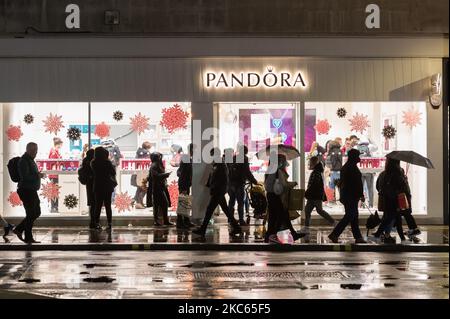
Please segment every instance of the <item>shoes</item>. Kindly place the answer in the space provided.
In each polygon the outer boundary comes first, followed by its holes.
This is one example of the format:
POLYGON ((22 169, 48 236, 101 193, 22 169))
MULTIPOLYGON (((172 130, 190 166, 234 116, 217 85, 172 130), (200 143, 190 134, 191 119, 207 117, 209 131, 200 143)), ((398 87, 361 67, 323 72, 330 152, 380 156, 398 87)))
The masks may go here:
POLYGON ((293 240, 296 241, 299 239, 304 237, 308 235, 305 233, 297 232, 293 234, 292 233, 293 240))
POLYGON ((335 236, 335 235, 329 234, 331 235, 328 235, 329 240, 334 243, 339 243, 338 237, 335 236))
POLYGON ((205 231, 203 229, 199 228, 194 230, 193 229, 192 233, 199 236, 204 237, 205 235, 205 231))
POLYGON ((233 234, 237 234, 242 232, 242 230, 240 226, 236 224, 237 225, 233 225, 230 233, 233 234))
POLYGON ((143 204, 139 203, 137 203, 136 205, 135 203, 135 208, 138 209, 145 209, 146 208, 143 204))
POLYGON ((381 238, 377 236, 373 235, 369 236, 367 238, 368 241, 373 242, 379 244, 382 242, 381 238))
POLYGON ((396 243, 396 239, 393 237, 389 235, 390 236, 384 236, 381 240, 383 243, 388 244, 394 244, 396 243))
POLYGON ((405 233, 409 236, 413 236, 420 235, 421 233, 420 229, 418 228, 414 228, 416 229, 409 230, 405 233))
POLYGON ((357 238, 355 241, 356 244, 363 244, 368 243, 362 238, 357 238))
POLYGON ((14 228, 13 233, 17 235, 18 239, 22 241, 22 242, 26 242, 25 241, 23 237, 23 231, 19 231, 15 229, 14 228))
POLYGON ((270 235, 268 239, 268 243, 277 244, 282 244, 282 242, 281 242, 276 234, 272 234, 274 235, 270 235))
POLYGON ((163 225, 166 226, 175 226, 175 224, 174 224, 167 220, 166 222, 165 220, 163 225))
POLYGON ((155 227, 159 227, 164 226, 157 220, 154 221, 154 225, 155 227))
POLYGON ((37 244, 42 242, 38 241, 37 241, 33 238, 29 239, 26 239, 24 242, 28 244, 37 244))
POLYGON ((8 223, 8 225, 4 227, 4 233, 3 237, 5 237, 9 235, 10 231, 12 231, 14 229, 14 225, 8 223))

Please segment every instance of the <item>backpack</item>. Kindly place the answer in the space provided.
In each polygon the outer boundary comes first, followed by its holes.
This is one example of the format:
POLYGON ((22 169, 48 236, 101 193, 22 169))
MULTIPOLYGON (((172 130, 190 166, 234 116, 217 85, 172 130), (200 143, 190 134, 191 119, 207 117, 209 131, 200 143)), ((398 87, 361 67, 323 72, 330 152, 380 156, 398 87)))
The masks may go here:
POLYGON ((8 170, 10 177, 13 182, 18 183, 20 180, 20 178, 18 166, 20 158, 21 157, 15 157, 11 159, 10 159, 7 165, 8 170))
POLYGON ((86 185, 88 181, 89 177, 87 173, 87 172, 86 168, 82 165, 79 169, 78 172, 78 178, 79 182, 83 185, 86 185))

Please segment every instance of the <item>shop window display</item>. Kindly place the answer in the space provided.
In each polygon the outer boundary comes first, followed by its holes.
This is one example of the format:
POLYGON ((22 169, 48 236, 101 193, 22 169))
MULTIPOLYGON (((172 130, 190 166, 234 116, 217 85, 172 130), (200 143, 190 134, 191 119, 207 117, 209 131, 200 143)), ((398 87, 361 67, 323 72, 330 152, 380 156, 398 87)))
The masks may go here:
MULTIPOLYGON (((39 169, 46 173, 48 178, 43 180, 40 192, 42 216, 75 215, 88 215, 87 202, 84 186, 78 182, 77 170, 88 147, 89 135, 92 147, 103 145, 110 153, 110 158, 116 167, 119 184, 114 194, 113 214, 149 214, 149 209, 145 209, 145 193, 136 192, 137 186, 147 175, 150 164, 147 154, 156 151, 163 153, 167 171, 173 171, 169 179, 169 190, 176 206, 176 197, 178 193, 176 171, 181 150, 185 150, 191 139, 190 103, 160 102, 162 103, 91 103, 91 129, 88 124, 89 103, 0 103, 3 135, 2 150, 4 168, 10 158, 24 154, 26 143, 33 141, 39 145, 39 151, 36 160, 39 169)), ((15 195, 17 185, 10 180, 7 172, 3 170, 1 211, 7 216, 23 216, 23 208, 15 195)))
MULTIPOLYGON (((343 165, 346 160, 346 154, 350 148, 358 148, 362 154, 359 166, 362 173, 366 204, 376 208, 378 198, 375 186, 377 177, 384 167, 386 154, 395 150, 412 150, 427 157, 426 136, 427 132, 426 123, 426 104, 421 102, 312 102, 305 104, 305 116, 304 120, 305 138, 305 155, 307 159, 315 155, 319 157, 325 166, 324 172, 326 192, 328 201, 325 206, 330 213, 342 213, 342 207, 339 201, 339 192, 335 182, 339 179, 339 160, 333 160, 339 151, 343 165)), ((427 206, 427 172, 424 168, 401 164, 407 174, 412 194, 412 204, 413 212, 417 214, 426 214, 427 206)), ((310 172, 307 167, 305 167, 306 177, 307 182, 310 172)))

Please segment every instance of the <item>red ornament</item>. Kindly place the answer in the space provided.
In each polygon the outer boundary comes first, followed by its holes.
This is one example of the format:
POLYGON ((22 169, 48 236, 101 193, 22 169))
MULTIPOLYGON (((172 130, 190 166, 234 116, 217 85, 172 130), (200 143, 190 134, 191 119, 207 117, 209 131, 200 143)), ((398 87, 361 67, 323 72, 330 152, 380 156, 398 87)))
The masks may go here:
POLYGON ((412 109, 405 112, 404 110, 403 113, 403 119, 402 123, 403 123, 411 128, 411 129, 417 125, 420 125, 421 123, 421 117, 422 113, 414 109, 412 109))
POLYGON ((49 116, 47 116, 46 120, 43 120, 45 128, 46 128, 45 132, 53 133, 56 135, 60 129, 64 127, 62 119, 62 116, 54 115, 51 112, 49 116))
POLYGON ((171 206, 173 210, 176 210, 177 208, 179 192, 178 189, 178 184, 176 181, 172 181, 168 187, 169 194, 170 196, 171 206))
POLYGON ((23 134, 20 126, 9 125, 8 129, 6 131, 7 136, 9 141, 19 141, 20 139, 23 134))
POLYGON ((22 206, 23 204, 17 192, 10 192, 10 193, 7 200, 11 205, 13 207, 18 206, 22 206))
POLYGON ((349 119, 351 130, 352 131, 360 132, 361 134, 369 127, 370 127, 368 119, 368 115, 365 115, 357 113, 354 115, 352 119, 349 119))
POLYGON ((110 126, 105 123, 106 122, 102 122, 96 125, 94 134, 101 138, 105 138, 109 136, 110 134, 110 126))
POLYGON ((139 112, 134 118, 130 118, 131 121, 130 124, 132 128, 132 130, 138 132, 139 135, 143 132, 149 128, 149 122, 148 124, 149 118, 146 117, 139 112))
POLYGON ((58 199, 60 192, 60 188, 62 187, 57 184, 52 182, 49 182, 42 186, 42 196, 48 200, 50 203, 50 201, 54 201, 58 199))
POLYGON ((166 128, 169 133, 172 133, 179 129, 187 129, 187 120, 189 117, 189 113, 183 110, 179 104, 175 104, 175 105, 169 108, 164 108, 162 111, 162 118, 160 122, 160 125, 166 128))
POLYGON ((124 192, 126 193, 122 193, 116 194, 114 204, 115 204, 115 208, 119 211, 118 212, 130 211, 131 209, 131 207, 132 199, 130 195, 128 195, 128 192, 124 192))
POLYGON ((331 127, 331 126, 327 119, 323 120, 318 120, 314 128, 318 133, 320 135, 324 134, 328 134, 331 127))

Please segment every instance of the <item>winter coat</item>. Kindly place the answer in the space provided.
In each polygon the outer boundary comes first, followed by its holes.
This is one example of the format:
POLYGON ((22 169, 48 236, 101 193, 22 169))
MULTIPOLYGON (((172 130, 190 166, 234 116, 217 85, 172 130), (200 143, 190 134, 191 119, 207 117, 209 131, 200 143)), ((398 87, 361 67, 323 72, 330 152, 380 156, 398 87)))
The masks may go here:
POLYGON ((326 160, 327 167, 331 169, 331 171, 337 171, 341 170, 342 166, 342 154, 339 143, 332 143, 330 146, 329 152, 328 152, 326 160))
POLYGON ((18 163, 18 170, 19 176, 18 189, 24 189, 36 191, 40 190, 41 183, 41 179, 39 171, 37 166, 34 160, 28 153, 24 153, 20 159, 18 163))
POLYGON ((357 201, 364 196, 363 190, 362 177, 360 170, 357 166, 357 162, 352 161, 348 160, 342 168, 340 172, 340 180, 339 184, 340 190, 340 200, 342 204, 349 202, 357 201))
POLYGON ((227 193, 229 181, 228 170, 227 165, 222 162, 214 163, 212 167, 212 171, 209 176, 208 181, 206 186, 210 188, 210 195, 215 196, 223 196, 227 193))
POLYGON ((324 184, 322 175, 324 171, 324 169, 321 163, 319 162, 314 168, 309 178, 308 183, 307 189, 305 193, 305 198, 309 200, 317 200, 326 201, 326 195, 324 189, 324 184))
POLYGON ((88 206, 93 206, 94 204, 94 188, 93 183, 94 185, 94 177, 90 162, 91 161, 86 158, 84 158, 82 162, 82 166, 84 170, 85 168, 85 172, 87 179, 86 186, 87 202, 88 206))
POLYGON ((254 184, 258 183, 252 173, 250 169, 249 160, 247 156, 244 156, 244 163, 237 163, 237 156, 233 156, 233 163, 228 164, 229 172, 229 184, 240 186, 244 185, 247 180, 254 184))
POLYGON ((185 158, 183 157, 180 163, 180 165, 177 171, 178 181, 178 188, 180 193, 185 192, 189 193, 190 189, 192 185, 192 161, 189 157, 185 158))
POLYGON ((110 192, 112 193, 117 185, 116 176, 116 172, 115 168, 110 160, 103 160, 95 159, 91 162, 91 166, 93 173, 93 189, 94 193, 110 192))
POLYGON ((165 202, 170 207, 170 198, 167 187, 167 179, 170 174, 166 173, 164 168, 161 164, 157 162, 153 162, 150 169, 151 185, 153 202, 153 206, 160 206, 165 202))
POLYGON ((398 202, 397 195, 401 193, 405 193, 407 197, 409 203, 411 206, 411 194, 408 182, 403 170, 397 173, 399 174, 394 174, 388 175, 385 170, 380 174, 376 182, 376 188, 380 196, 383 196, 384 203, 384 207, 386 211, 396 211, 398 207, 398 202))

